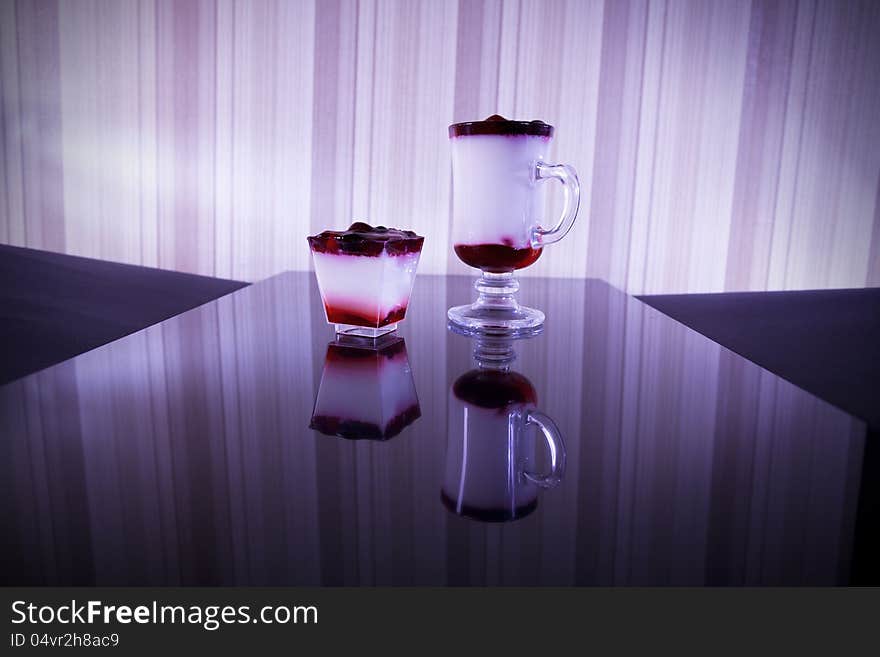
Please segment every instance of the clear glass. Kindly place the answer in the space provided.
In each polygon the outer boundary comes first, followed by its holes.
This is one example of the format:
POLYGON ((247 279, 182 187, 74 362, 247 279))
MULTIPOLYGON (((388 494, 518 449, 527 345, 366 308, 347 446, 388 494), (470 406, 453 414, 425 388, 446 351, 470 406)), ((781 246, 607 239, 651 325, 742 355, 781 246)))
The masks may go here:
POLYGON ((447 315, 450 322, 458 328, 458 332, 475 335, 514 335, 540 334, 546 317, 542 311, 520 305, 516 299, 519 283, 512 271, 500 273, 482 271, 482 276, 475 281, 474 286, 477 292, 477 299, 473 304, 454 307, 449 309, 447 315))
POLYGON ((342 336, 351 336, 370 339, 375 339, 396 331, 398 327, 397 322, 377 328, 360 326, 351 324, 335 323, 335 329, 336 333, 342 336))
POLYGON ((441 498, 447 509, 459 515, 484 522, 504 522, 524 518, 537 508, 539 491, 557 486, 563 479, 566 464, 565 447, 561 433, 552 418, 535 409, 537 394, 528 378, 509 369, 516 357, 511 338, 504 339, 480 337, 476 340, 473 353, 477 368, 462 374, 451 387, 448 400, 447 444, 441 498), (543 473, 533 469, 539 447, 538 436, 546 443, 549 465, 543 473))
POLYGON ((577 216, 580 194, 577 174, 571 166, 563 164, 547 164, 544 160, 550 141, 550 137, 530 135, 478 135, 452 136, 453 194, 453 243, 456 254, 466 264, 481 270, 482 274, 475 284, 477 299, 473 304, 449 308, 449 321, 469 332, 510 334, 535 332, 544 324, 544 316, 541 311, 519 305, 515 296, 519 286, 514 276, 514 271, 533 264, 542 254, 544 247, 563 238, 570 230, 577 216), (550 179, 558 180, 562 185, 564 200, 562 214, 550 228, 544 227, 541 216, 544 206, 544 187, 541 182, 550 179))
POLYGON ((405 318, 421 252, 393 254, 385 248, 380 254, 371 256, 324 253, 312 251, 315 273, 327 320, 339 334, 373 338, 395 331, 405 318))

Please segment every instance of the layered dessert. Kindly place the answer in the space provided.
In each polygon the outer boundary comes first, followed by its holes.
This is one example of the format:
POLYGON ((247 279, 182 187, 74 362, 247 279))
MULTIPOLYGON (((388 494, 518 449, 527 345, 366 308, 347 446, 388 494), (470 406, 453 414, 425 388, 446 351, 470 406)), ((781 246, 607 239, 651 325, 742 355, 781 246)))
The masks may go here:
POLYGON ((538 498, 538 487, 522 476, 520 465, 535 457, 535 438, 532 431, 517 431, 521 418, 537 404, 537 394, 526 377, 514 372, 491 370, 473 370, 461 376, 454 384, 450 398, 450 416, 444 481, 441 491, 441 499, 447 508, 458 515, 486 522, 501 522, 519 519, 536 510, 538 498))
POLYGON ((370 225, 363 222, 355 222, 346 231, 325 231, 308 239, 313 256, 315 271, 328 322, 337 325, 337 331, 363 334, 371 337, 392 330, 405 316, 424 239, 411 231, 370 225), (364 333, 349 330, 357 327, 374 330, 364 333))
POLYGON ((420 417, 420 408, 403 338, 393 338, 375 347, 368 346, 364 343, 329 343, 326 353, 324 367, 310 427, 324 434, 350 439, 387 440, 395 436, 420 417))
POLYGON ((541 121, 511 121, 495 114, 483 121, 452 124, 449 128, 455 184, 453 198, 453 241, 455 253, 465 264, 485 271, 499 273, 527 267, 535 262, 542 253, 533 230, 544 208, 544 189, 534 180, 535 163, 545 160, 554 128, 541 121))

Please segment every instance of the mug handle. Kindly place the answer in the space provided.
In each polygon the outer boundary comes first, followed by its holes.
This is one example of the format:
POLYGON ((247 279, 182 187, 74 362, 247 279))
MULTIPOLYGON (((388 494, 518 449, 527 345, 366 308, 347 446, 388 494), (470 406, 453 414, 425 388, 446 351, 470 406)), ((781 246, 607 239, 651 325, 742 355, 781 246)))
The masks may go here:
POLYGON ((544 413, 532 410, 526 413, 526 425, 533 424, 539 428, 549 447, 550 459, 550 471, 545 474, 539 474, 527 471, 523 471, 523 476, 532 483, 542 488, 551 488, 557 486, 562 480, 566 465, 566 455, 564 443, 560 432, 554 421, 544 413))
POLYGON ((577 216, 580 200, 580 189, 578 176, 576 171, 572 166, 565 164, 558 164, 552 165, 539 161, 535 163, 534 176, 536 181, 555 179, 562 183, 564 198, 562 215, 552 229, 545 229, 539 226, 534 228, 531 240, 532 248, 539 248, 544 245, 560 241, 569 232, 577 216))

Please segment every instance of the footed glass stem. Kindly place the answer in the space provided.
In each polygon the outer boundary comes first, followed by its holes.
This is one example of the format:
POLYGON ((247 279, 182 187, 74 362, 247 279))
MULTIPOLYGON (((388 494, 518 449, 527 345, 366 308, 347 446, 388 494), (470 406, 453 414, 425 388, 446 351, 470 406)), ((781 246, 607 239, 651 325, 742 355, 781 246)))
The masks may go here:
POLYGON ((516 353, 513 346, 513 339, 506 337, 484 336, 477 336, 474 341, 473 352, 473 357, 479 369, 509 372, 511 364, 516 360, 516 353))
POLYGON ((473 304, 449 308, 447 315, 449 320, 461 333, 477 335, 529 335, 539 333, 542 329, 545 317, 541 311, 520 305, 515 297, 520 285, 515 278, 513 272, 495 273, 483 271, 481 277, 476 280, 474 286, 478 294, 477 299, 473 304))

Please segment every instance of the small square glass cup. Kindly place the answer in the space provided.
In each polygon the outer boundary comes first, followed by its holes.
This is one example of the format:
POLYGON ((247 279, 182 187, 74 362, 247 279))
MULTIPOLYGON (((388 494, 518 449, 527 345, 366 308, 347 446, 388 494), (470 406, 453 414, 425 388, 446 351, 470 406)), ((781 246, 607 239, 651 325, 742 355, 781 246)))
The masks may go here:
POLYGON ((376 227, 357 222, 347 231, 327 231, 308 238, 313 257, 315 272, 328 323, 333 324, 338 334, 348 335, 374 339, 397 329, 398 323, 404 319, 409 302, 424 238, 412 232, 376 227))

